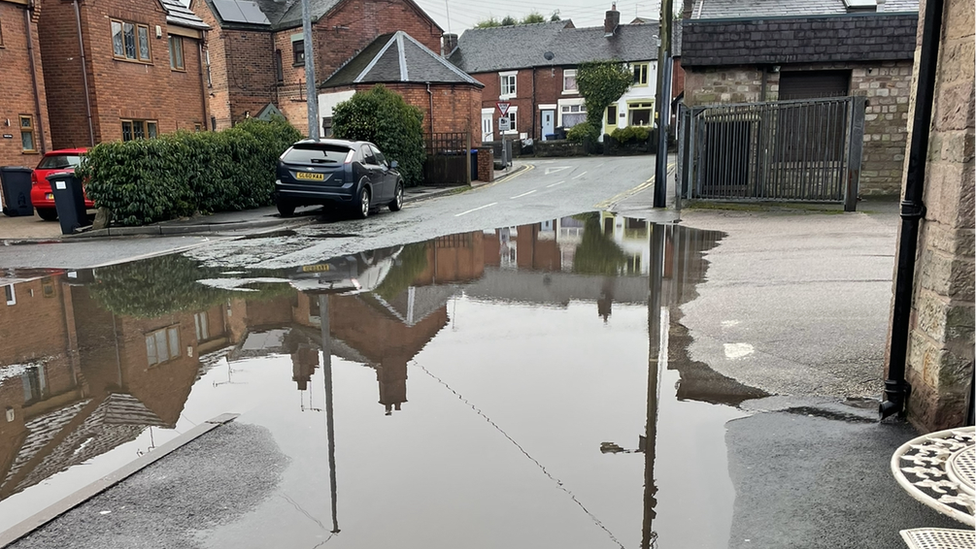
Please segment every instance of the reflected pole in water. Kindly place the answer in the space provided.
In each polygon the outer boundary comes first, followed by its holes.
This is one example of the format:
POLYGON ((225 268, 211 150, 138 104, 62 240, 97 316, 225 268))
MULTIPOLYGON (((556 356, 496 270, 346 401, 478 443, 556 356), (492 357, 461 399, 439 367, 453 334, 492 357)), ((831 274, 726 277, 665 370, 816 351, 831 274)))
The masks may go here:
POLYGON ((331 502, 331 513, 333 524, 333 529, 331 533, 335 534, 340 532, 337 520, 337 488, 335 454, 333 409, 333 398, 331 350, 331 339, 328 306, 328 296, 324 294, 319 294, 319 311, 321 330, 324 381, 325 387, 325 403, 327 430, 331 502))
POLYGON ((654 479, 654 468, 656 449, 656 427, 658 411, 658 393, 659 359, 661 351, 661 296, 663 281, 664 244, 665 226, 651 223, 648 310, 648 331, 649 341, 648 366, 647 411, 646 430, 641 450, 644 452, 645 460, 644 491, 644 515, 641 547, 646 549, 656 545, 657 534, 653 530, 652 525, 655 514, 657 488, 654 479))

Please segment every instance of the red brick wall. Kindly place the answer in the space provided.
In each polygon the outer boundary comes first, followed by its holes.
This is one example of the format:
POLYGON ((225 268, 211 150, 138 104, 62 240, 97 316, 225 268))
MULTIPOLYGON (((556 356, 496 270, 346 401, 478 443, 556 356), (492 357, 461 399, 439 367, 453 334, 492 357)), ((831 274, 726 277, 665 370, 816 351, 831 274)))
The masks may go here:
POLYGON ((683 69, 681 66, 681 60, 679 58, 673 60, 672 79, 672 99, 681 94, 684 90, 684 86, 685 74, 683 69))
MULTIPOLYGON (((516 97, 504 100, 517 108, 517 129, 519 133, 526 133, 530 138, 541 139, 541 115, 538 108, 539 104, 556 104, 558 99, 579 97, 578 94, 563 94, 563 67, 542 67, 540 68, 519 70, 516 79, 516 97)), ((496 109, 493 113, 495 136, 498 137, 497 120, 500 115, 496 107, 500 92, 500 77, 498 72, 473 74, 472 76, 485 85, 482 95, 482 108, 496 109)))
POLYGON ((32 17, 31 32, 40 108, 37 112, 30 69, 27 35, 24 16, 26 6, 0 1, 0 30, 2 34, 2 46, 0 50, 0 92, 4 100, 0 101, 0 166, 23 166, 34 167, 39 160, 41 150, 50 150, 50 126, 48 118, 37 19, 40 10, 35 9, 32 17), (35 147, 39 153, 23 153, 19 115, 33 115, 35 130, 35 147), (44 141, 40 140, 43 129, 44 141), (11 138, 1 137, 10 134, 11 138))
MULTIPOLYGON (((121 139, 121 118, 157 121, 160 134, 183 129, 193 130, 195 124, 206 125, 209 117, 206 111, 201 74, 201 58, 198 47, 199 39, 183 38, 185 72, 170 70, 166 14, 158 3, 132 0, 117 0, 112 3, 80 3, 82 31, 87 61, 95 142, 121 139), (139 63, 114 59, 110 23, 111 18, 149 25, 152 63, 139 63), (156 25, 163 31, 160 39, 155 36, 156 25)), ((43 55, 53 61, 45 66, 45 78, 48 88, 48 99, 52 107, 52 139, 54 147, 85 146, 89 142, 85 101, 79 68, 78 40, 72 3, 48 2, 39 21, 43 55)))
MULTIPOLYGON (((209 38, 213 90, 214 96, 212 100, 214 115, 217 119, 217 129, 227 128, 250 116, 255 117, 269 103, 274 103, 274 94, 276 83, 274 64, 274 44, 270 33, 230 30, 215 31, 209 38)), ((216 27, 216 22, 211 24, 216 27)))

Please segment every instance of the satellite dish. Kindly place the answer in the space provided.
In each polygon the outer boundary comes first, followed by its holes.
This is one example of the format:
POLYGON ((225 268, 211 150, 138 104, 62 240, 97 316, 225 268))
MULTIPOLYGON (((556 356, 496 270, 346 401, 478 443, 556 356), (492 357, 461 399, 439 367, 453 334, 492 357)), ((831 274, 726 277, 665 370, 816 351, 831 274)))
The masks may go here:
POLYGON ((546 51, 543 56, 547 61, 551 61, 553 60, 555 56, 554 56, 553 52, 549 51, 546 51))

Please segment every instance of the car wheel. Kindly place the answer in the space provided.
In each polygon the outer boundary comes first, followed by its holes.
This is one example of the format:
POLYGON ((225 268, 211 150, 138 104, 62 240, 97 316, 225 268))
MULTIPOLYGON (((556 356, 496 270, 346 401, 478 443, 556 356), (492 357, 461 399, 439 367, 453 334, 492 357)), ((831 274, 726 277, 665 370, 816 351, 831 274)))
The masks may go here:
POLYGON ((401 210, 403 205, 404 197, 404 192, 403 183, 398 181, 396 185, 395 195, 394 200, 390 202, 388 206, 391 212, 395 212, 401 210))
POLYGON ((359 192, 358 209, 356 212, 356 216, 361 219, 364 219, 368 217, 370 209, 370 192, 364 185, 359 192))
POLYGON ((37 208, 37 213, 43 220, 48 221, 54 221, 58 219, 57 210, 54 208, 37 208))
POLYGON ((287 218, 293 216, 296 208, 295 204, 279 198, 276 202, 276 206, 279 213, 282 218, 287 218))

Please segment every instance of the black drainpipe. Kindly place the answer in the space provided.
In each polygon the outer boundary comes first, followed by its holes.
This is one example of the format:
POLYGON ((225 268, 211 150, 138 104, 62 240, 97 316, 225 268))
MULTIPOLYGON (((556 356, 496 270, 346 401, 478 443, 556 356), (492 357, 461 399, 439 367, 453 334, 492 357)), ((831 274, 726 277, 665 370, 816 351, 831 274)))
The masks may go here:
POLYGON ((44 131, 43 114, 41 111, 38 83, 36 71, 35 56, 31 24, 31 11, 34 9, 32 4, 29 9, 24 10, 27 45, 35 109, 37 116, 37 123, 40 145, 40 150, 42 154, 46 153, 45 136, 44 131))
POLYGON ((901 203, 901 225, 891 330, 891 346, 889 356, 888 377, 885 381, 884 400, 879 407, 880 419, 904 412, 911 389, 905 378, 905 370, 912 300, 919 225, 925 214, 924 197, 924 178, 932 114, 943 10, 943 0, 926 0, 916 94, 916 106, 914 115, 904 199, 901 203))

